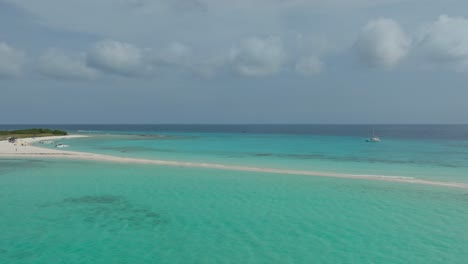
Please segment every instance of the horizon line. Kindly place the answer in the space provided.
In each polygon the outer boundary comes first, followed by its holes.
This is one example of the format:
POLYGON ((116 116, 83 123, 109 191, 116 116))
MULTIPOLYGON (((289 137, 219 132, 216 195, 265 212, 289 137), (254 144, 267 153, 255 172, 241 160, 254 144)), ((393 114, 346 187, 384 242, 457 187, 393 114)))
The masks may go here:
POLYGON ((0 122, 0 126, 31 125, 233 125, 231 126, 240 125, 332 125, 330 126, 339 125, 354 125, 358 126, 365 125, 374 125, 378 126, 383 125, 468 125, 468 123, 19 123, 1 124, 0 122))

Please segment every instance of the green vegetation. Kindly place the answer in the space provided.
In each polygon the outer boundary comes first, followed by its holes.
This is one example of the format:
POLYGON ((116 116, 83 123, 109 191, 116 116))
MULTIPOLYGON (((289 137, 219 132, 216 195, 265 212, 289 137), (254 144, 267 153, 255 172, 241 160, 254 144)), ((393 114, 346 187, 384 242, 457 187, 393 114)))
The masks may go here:
POLYGON ((67 135, 68 133, 65 131, 59 130, 55 130, 39 128, 31 128, 33 129, 13 130, 0 130, 0 140, 4 140, 10 137, 21 138, 36 137, 57 136, 67 135))

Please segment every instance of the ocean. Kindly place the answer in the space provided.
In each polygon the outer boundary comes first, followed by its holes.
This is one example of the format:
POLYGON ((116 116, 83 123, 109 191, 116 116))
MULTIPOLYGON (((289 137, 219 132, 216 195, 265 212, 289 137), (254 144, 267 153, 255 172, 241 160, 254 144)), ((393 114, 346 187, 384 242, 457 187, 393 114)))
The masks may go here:
MULTIPOLYGON (((468 190, 403 183, 208 169, 48 159, 0 159, 0 263, 383 263, 466 263, 468 256, 468 190)), ((399 176, 468 183, 468 126, 462 125, 140 125, 35 125, 89 135, 91 137, 62 140, 72 150, 128 157, 213 163, 271 168, 399 176), (381 143, 368 143, 364 140, 372 134, 372 130, 383 139, 381 143)), ((29 128, 34 125, 2 125, 0 129, 29 128)))

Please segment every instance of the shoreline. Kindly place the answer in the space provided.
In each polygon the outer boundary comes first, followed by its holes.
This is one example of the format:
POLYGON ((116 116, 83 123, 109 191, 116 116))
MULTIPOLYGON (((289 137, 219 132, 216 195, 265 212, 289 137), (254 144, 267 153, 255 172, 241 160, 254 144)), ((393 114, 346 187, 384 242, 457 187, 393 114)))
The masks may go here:
POLYGON ((60 150, 31 146, 33 143, 44 140, 56 140, 72 138, 88 137, 85 135, 69 135, 65 136, 56 136, 19 139, 16 144, 5 141, 0 141, 0 158, 65 158, 79 160, 114 162, 120 163, 171 166, 194 168, 202 168, 237 171, 257 172, 281 174, 298 175, 321 177, 329 177, 380 181, 408 183, 446 187, 450 187, 468 189, 468 183, 448 182, 436 181, 420 179, 412 177, 379 175, 359 174, 353 174, 299 170, 279 169, 256 167, 232 165, 227 165, 211 163, 194 162, 174 161, 123 157, 83 152, 60 150))

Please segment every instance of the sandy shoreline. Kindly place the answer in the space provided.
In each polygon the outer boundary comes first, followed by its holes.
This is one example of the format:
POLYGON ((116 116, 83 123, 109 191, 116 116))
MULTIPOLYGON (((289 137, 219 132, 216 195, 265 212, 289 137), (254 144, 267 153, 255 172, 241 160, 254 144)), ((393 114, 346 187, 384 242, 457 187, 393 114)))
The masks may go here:
POLYGON ((99 161, 125 163, 140 164, 147 164, 173 166, 199 168, 207 168, 225 170, 257 172, 285 174, 330 177, 356 179, 375 180, 393 182, 410 183, 437 186, 461 188, 468 189, 468 183, 446 182, 418 179, 411 177, 377 175, 351 174, 326 172, 312 171, 279 169, 241 166, 227 165, 208 163, 157 160, 137 158, 131 158, 89 153, 44 148, 32 146, 33 143, 44 140, 51 140, 55 141, 68 138, 72 138, 87 137, 82 135, 69 135, 67 136, 57 136, 34 138, 29 138, 21 139, 15 144, 4 141, 0 141, 0 158, 64 158, 82 160, 99 161))

